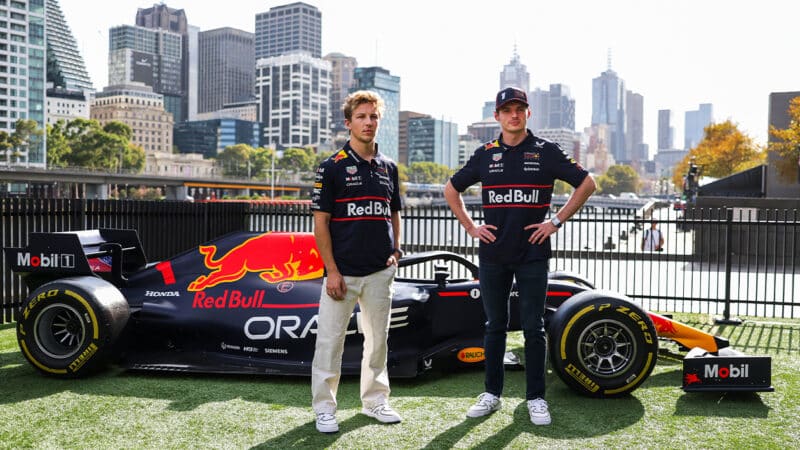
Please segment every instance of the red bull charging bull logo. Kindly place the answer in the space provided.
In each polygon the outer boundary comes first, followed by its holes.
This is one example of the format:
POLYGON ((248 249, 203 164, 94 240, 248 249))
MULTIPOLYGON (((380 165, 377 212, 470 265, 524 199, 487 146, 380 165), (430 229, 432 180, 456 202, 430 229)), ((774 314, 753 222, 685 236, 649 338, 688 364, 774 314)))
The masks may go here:
POLYGON ((308 280, 323 276, 324 266, 312 234, 277 233, 269 232, 249 239, 216 259, 217 246, 213 245, 199 247, 199 251, 204 257, 204 265, 212 271, 207 275, 202 275, 189 284, 188 291, 199 291, 224 283, 234 282, 241 279, 249 272, 258 273, 261 279, 271 284, 287 281, 308 280))

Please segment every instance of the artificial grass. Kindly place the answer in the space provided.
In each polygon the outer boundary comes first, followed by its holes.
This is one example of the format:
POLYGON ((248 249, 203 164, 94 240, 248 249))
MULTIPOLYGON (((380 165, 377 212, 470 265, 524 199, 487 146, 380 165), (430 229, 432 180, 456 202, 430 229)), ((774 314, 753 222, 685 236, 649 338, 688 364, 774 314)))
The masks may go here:
MULTIPOLYGON (((325 436, 314 429, 308 378, 137 374, 112 368, 82 380, 57 380, 39 375, 24 359, 17 348, 14 325, 0 325, 0 448, 429 448, 728 448, 792 448, 800 439, 800 425, 795 419, 800 413, 800 321, 761 323, 750 321, 739 327, 717 327, 701 316, 677 317, 685 322, 727 336, 735 346, 752 354, 770 354, 773 358, 772 377, 775 393, 684 393, 681 389, 681 354, 673 344, 663 345, 657 368, 644 384, 629 397, 599 400, 582 397, 567 388, 552 372, 548 373, 548 397, 554 424, 537 428, 530 423, 524 403, 524 372, 508 371, 502 409, 487 418, 467 419, 464 414, 482 388, 482 372, 428 373, 414 380, 392 379, 392 405, 403 415, 403 424, 381 425, 360 413, 357 377, 343 378, 338 394, 340 433, 325 436)), ((517 332, 510 339, 511 348, 522 345, 517 332)))

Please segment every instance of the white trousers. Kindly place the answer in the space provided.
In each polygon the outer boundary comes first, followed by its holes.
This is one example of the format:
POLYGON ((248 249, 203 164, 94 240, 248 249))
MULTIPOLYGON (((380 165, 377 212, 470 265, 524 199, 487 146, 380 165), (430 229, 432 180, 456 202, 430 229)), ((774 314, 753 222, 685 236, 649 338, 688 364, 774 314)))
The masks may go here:
POLYGON ((387 401, 390 393, 387 365, 387 341, 390 317, 392 290, 392 284, 397 268, 393 265, 381 271, 362 277, 343 276, 348 289, 344 300, 337 301, 328 296, 326 290, 327 279, 323 281, 318 317, 316 344, 311 373, 312 407, 316 413, 335 413, 337 408, 336 396, 341 374, 342 358, 347 327, 357 301, 360 307, 360 313, 358 319, 358 332, 363 333, 364 342, 361 366, 360 390, 362 405, 368 409, 387 401))

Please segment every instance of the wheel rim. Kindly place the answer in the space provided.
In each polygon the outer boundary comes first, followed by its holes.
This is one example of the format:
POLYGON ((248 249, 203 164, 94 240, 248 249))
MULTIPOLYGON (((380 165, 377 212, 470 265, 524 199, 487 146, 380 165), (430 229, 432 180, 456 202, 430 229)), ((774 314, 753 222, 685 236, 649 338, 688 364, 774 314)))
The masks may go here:
POLYGON ((62 304, 56 304, 45 307, 34 322, 34 336, 36 344, 43 353, 52 358, 59 359, 65 359, 74 355, 81 349, 86 337, 86 327, 79 312, 73 307, 62 304))
POLYGON ((612 377, 621 373, 631 364, 636 353, 636 342, 630 329, 618 321, 610 320, 595 321, 583 330, 578 341, 578 351, 580 359, 585 367, 595 375, 601 377, 612 377))

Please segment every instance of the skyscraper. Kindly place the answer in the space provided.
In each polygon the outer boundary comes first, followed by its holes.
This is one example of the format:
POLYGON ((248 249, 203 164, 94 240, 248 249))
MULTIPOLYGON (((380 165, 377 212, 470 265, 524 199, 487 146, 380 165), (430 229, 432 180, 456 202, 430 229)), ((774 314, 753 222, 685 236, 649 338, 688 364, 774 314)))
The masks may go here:
POLYGON ((611 69, 609 63, 609 68, 598 77, 592 80, 592 125, 598 125, 603 124, 607 125, 610 138, 607 145, 610 153, 616 161, 628 160, 625 146, 626 118, 625 108, 626 104, 625 93, 625 82, 611 69))
POLYGON ((255 21, 255 55, 256 59, 279 56, 290 52, 305 51, 315 58, 321 58, 321 13, 316 7, 300 2, 274 7, 267 12, 256 14, 255 21))
POLYGON ((331 63, 331 81, 330 104, 330 110, 332 114, 332 129, 334 133, 342 133, 348 131, 344 124, 344 118, 342 107, 344 100, 355 84, 354 73, 357 63, 356 58, 344 55, 340 53, 331 53, 322 58, 331 63))
POLYGON ((674 129, 672 125, 672 110, 658 110, 658 133, 657 137, 658 143, 658 150, 665 150, 672 149, 674 145, 674 129))
POLYGON ((109 39, 108 82, 110 86, 128 84, 132 82, 140 82, 152 87, 155 93, 162 94, 165 109, 172 114, 175 122, 181 121, 184 117, 181 112, 183 103, 182 72, 182 38, 180 34, 162 29, 152 29, 139 26, 122 25, 110 28, 109 39))
POLYGON ((712 104, 707 103, 705 104, 700 104, 698 110, 692 111, 686 111, 685 116, 685 124, 684 129, 685 133, 684 144, 684 148, 688 150, 696 146, 704 137, 704 128, 713 122, 713 108, 712 104))
POLYGON ((47 83, 53 83, 54 87, 77 91, 90 90, 94 89, 75 39, 57 0, 46 0, 46 14, 47 24, 46 29, 47 83))
POLYGON ((399 127, 400 93, 400 77, 391 75, 389 71, 380 67, 357 67, 354 74, 356 82, 355 90, 368 90, 376 92, 382 97, 385 103, 385 109, 375 141, 379 144, 379 151, 397 162, 399 155, 399 143, 398 139, 399 127))
POLYGON ((521 63, 520 59, 515 47, 512 58, 509 64, 505 65, 500 75, 500 80, 499 91, 510 86, 519 88, 523 90, 527 93, 530 88, 530 76, 525 65, 521 63))
POLYGON ((626 132, 625 136, 626 146, 626 158, 620 161, 623 162, 627 161, 633 164, 637 169, 640 168, 639 164, 650 159, 646 148, 643 144, 643 131, 644 103, 643 96, 628 90, 626 93, 626 132))
POLYGON ((149 8, 139 8, 136 17, 136 25, 152 29, 158 29, 170 31, 181 36, 180 96, 180 104, 178 110, 173 112, 174 106, 170 105, 172 101, 166 92, 161 92, 165 97, 165 103, 168 110, 172 112, 176 123, 188 119, 188 99, 190 71, 189 67, 190 61, 189 50, 190 42, 189 35, 190 29, 184 9, 169 8, 166 4, 162 3, 149 8))
POLYGON ((199 50, 198 63, 198 81, 199 91, 204 95, 198 96, 198 112, 201 113, 219 110, 227 104, 242 102, 254 98, 255 61, 254 56, 254 35, 248 32, 228 27, 199 32, 198 43, 199 50))
MULTIPOLYGON (((45 122, 46 57, 45 30, 45 0, 16 0, 0 2, 0 79, 0 131, 13 133, 18 119, 32 119, 44 132, 45 122)), ((45 136, 32 140, 29 145, 0 152, 0 164, 23 164, 45 168, 46 162, 45 136)))
POLYGON ((408 163, 421 162, 432 162, 444 165, 452 169, 458 168, 459 149, 457 124, 429 117, 408 118, 408 163))
POLYGON ((256 64, 256 97, 260 105, 259 120, 264 124, 263 145, 281 149, 291 147, 315 147, 319 150, 330 150, 331 144, 329 99, 330 91, 330 63, 319 58, 315 58, 304 52, 297 52, 279 56, 259 59, 256 64))

